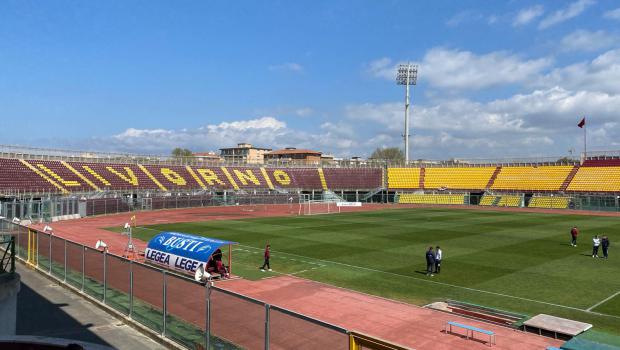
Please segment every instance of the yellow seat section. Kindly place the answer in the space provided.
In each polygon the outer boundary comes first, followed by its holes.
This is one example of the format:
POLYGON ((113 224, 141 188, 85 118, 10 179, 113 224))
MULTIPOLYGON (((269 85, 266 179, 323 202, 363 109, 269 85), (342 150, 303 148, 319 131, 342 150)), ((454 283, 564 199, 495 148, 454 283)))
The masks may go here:
POLYGON ((568 208, 570 199, 569 197, 553 196, 536 196, 531 198, 528 207, 533 208, 545 208, 560 209, 564 209, 568 208))
POLYGON ((460 167, 438 168, 433 167, 431 168, 425 168, 424 184, 424 188, 433 189, 439 188, 458 189, 485 189, 496 168, 497 167, 460 167))
POLYGON ((388 187, 395 189, 408 189, 419 188, 420 174, 420 168, 387 168, 388 178, 388 187))
POLYGON ((493 206, 498 197, 499 196, 491 195, 483 195, 479 203, 479 205, 486 206, 493 206))
POLYGON ((460 205, 464 204, 465 198, 465 194, 402 194, 399 199, 399 203, 408 204, 447 204, 460 205))
POLYGON ((520 207, 522 198, 520 195, 502 195, 498 203, 497 202, 497 206, 512 207, 520 207))
POLYGON ((602 192, 612 191, 616 192, 620 191, 620 167, 580 167, 567 188, 570 191, 579 191, 602 192))
POLYGON ((492 189, 515 190, 537 190, 558 191, 574 166, 513 166, 515 167, 507 166, 502 168, 491 186, 492 189))

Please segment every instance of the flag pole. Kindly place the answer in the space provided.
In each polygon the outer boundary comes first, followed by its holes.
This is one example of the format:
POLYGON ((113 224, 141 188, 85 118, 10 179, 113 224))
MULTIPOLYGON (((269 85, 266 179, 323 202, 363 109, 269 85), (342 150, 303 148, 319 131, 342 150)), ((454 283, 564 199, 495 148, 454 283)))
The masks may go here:
POLYGON ((583 127, 584 133, 584 161, 587 157, 587 135, 586 131, 587 127, 587 123, 584 123, 584 129, 583 127))

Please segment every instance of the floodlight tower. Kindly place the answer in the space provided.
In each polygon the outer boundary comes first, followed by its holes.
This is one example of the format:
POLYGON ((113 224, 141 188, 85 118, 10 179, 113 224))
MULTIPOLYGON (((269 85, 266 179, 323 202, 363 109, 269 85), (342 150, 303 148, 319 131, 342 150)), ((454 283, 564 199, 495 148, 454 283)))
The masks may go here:
POLYGON ((396 81, 398 85, 405 85, 406 92, 405 99, 405 130, 403 135, 404 139, 405 147, 405 160, 407 164, 409 161, 409 114, 410 98, 409 85, 416 85, 417 79, 418 66, 410 63, 399 65, 396 81))

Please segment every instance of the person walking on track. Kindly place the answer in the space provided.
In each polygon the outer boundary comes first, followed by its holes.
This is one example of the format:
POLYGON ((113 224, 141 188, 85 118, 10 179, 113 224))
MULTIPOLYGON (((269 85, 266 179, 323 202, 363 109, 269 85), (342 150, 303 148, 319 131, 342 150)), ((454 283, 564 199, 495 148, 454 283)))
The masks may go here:
POLYGON ((433 246, 429 247, 426 253, 427 272, 427 276, 434 276, 433 274, 433 270, 435 263, 435 255, 433 251, 433 246))
POLYGON ((576 226, 573 226, 573 227, 570 232, 571 236, 571 245, 574 247, 578 246, 577 245, 577 237, 579 233, 579 232, 576 226))
POLYGON ((264 263, 260 269, 263 272, 265 272, 265 267, 267 267, 269 272, 273 270, 270 267, 270 246, 271 245, 267 244, 264 253, 264 263))
POLYGON ((441 246, 437 246, 435 252, 435 273, 438 274, 440 273, 442 257, 442 251, 440 247, 441 246))

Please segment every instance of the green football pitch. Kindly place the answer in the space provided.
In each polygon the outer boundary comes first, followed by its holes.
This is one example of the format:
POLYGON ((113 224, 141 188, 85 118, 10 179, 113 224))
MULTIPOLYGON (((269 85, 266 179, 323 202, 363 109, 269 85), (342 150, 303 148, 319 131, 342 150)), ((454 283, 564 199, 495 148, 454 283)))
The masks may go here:
POLYGON ((233 249, 233 273, 249 279, 258 279, 281 274, 290 274, 375 295, 421 305, 449 299, 473 303, 528 315, 543 313, 592 323, 596 330, 620 336, 620 253, 616 253, 614 243, 620 241, 620 217, 604 217, 455 209, 389 209, 381 211, 298 217, 278 217, 156 225, 136 229, 133 236, 147 241, 160 231, 179 231, 239 242, 233 249), (440 245, 444 255, 441 274, 431 277, 425 275, 425 252, 428 247, 440 245), (612 243, 609 260, 592 258, 591 240, 594 234, 607 234, 612 243), (268 242, 272 247, 272 272, 260 272, 258 268, 262 263, 262 250, 268 242), (581 231, 577 247, 571 247, 569 229, 576 224, 581 231))

